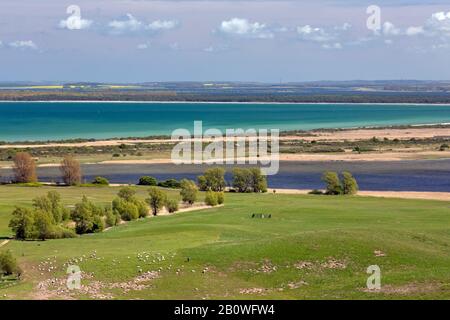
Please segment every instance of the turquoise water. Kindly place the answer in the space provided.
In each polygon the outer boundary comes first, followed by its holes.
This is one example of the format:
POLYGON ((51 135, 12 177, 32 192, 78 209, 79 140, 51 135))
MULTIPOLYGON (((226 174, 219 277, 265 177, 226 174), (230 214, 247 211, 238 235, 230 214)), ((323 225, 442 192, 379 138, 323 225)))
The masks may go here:
POLYGON ((174 129, 183 128, 192 129, 194 120, 202 120, 204 128, 218 128, 223 130, 227 128, 244 128, 292 130, 305 130, 319 128, 347 128, 352 127, 444 123, 450 123, 450 105, 406 105, 348 104, 263 104, 185 103, 40 103, 0 102, 0 141, 53 140, 79 138, 97 138, 134 137, 156 135, 170 135, 174 129))

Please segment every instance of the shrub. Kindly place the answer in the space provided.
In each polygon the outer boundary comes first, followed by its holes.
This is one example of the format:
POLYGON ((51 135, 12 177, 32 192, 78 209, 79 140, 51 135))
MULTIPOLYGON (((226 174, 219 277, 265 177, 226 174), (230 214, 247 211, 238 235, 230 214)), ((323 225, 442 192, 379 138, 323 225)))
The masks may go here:
POLYGON ((218 200, 217 193, 212 191, 207 191, 205 198, 205 203, 210 206, 214 206, 218 205, 218 200))
POLYGON ((81 171, 80 164, 76 159, 71 156, 65 156, 62 161, 61 164, 60 168, 62 176, 62 179, 65 184, 71 186, 76 185, 81 183, 81 171))
POLYGON ((217 201, 219 205, 222 204, 224 204, 225 200, 225 197, 224 192, 218 192, 217 195, 217 201))
POLYGON ((92 182, 92 184, 97 185, 109 185, 109 180, 103 177, 96 177, 92 182))
POLYGON ((342 189, 338 175, 336 172, 330 172, 328 171, 323 174, 322 179, 326 184, 326 191, 325 193, 329 195, 338 195, 342 193, 342 189))
POLYGON ((225 171, 223 168, 217 167, 218 168, 213 168, 206 170, 203 176, 199 176, 198 179, 198 183, 200 190, 205 191, 209 190, 216 191, 223 191, 225 188, 226 184, 224 176, 225 176, 225 171))
POLYGON ((18 152, 14 157, 13 161, 14 161, 13 169, 15 177, 15 182, 20 183, 32 183, 37 182, 36 167, 35 161, 29 153, 25 152, 18 152))
POLYGON ((55 237, 55 232, 53 220, 51 216, 48 212, 37 210, 34 215, 36 237, 41 240, 43 240, 50 239, 55 237))
POLYGON ((353 195, 357 193, 359 188, 359 187, 356 180, 352 175, 350 172, 343 172, 342 190, 343 194, 349 195, 353 195))
POLYGON ((444 151, 448 149, 449 149, 449 145, 447 144, 442 144, 439 149, 439 151, 444 151))
POLYGON ((29 239, 34 237, 34 212, 28 208, 16 207, 12 214, 12 218, 9 223, 9 226, 15 234, 15 238, 21 240, 29 239))
POLYGON ((179 206, 178 201, 177 201, 174 199, 168 199, 166 202, 165 206, 169 213, 173 213, 179 210, 179 206))
POLYGON ((136 194, 136 190, 130 187, 123 187, 125 188, 121 188, 118 193, 118 197, 119 197, 125 200, 126 201, 131 201, 134 197, 136 194))
POLYGON ((144 176, 139 179, 139 185, 152 186, 156 186, 158 183, 157 179, 153 177, 149 176, 144 176))
POLYGON ((149 198, 147 199, 147 203, 149 203, 150 207, 152 210, 153 215, 156 216, 158 213, 164 206, 166 202, 167 197, 165 193, 163 191, 156 187, 151 187, 149 190, 149 198))
POLYGON ((114 214, 112 210, 108 210, 106 213, 105 220, 106 227, 110 227, 115 226, 118 224, 117 220, 117 216, 114 214))
POLYGON ((112 205, 114 213, 118 213, 120 215, 121 219, 125 221, 129 221, 137 219, 139 216, 139 212, 137 207, 134 203, 126 201, 122 198, 118 197, 113 200, 113 201, 112 205))
POLYGON ((191 180, 183 179, 180 184, 181 184, 181 189, 180 193, 183 202, 188 203, 192 205, 197 199, 198 192, 198 188, 195 183, 195 182, 191 180))
POLYGON ((75 229, 77 234, 81 234, 97 232, 101 228, 101 224, 98 218, 101 219, 104 214, 103 208, 98 207, 84 196, 83 195, 82 201, 76 204, 74 209, 71 214, 72 219, 76 225, 75 229))
POLYGON ((323 195, 324 193, 323 191, 316 189, 313 190, 309 192, 308 193, 308 194, 315 195, 323 195))
POLYGON ((6 276, 15 274, 19 275, 21 274, 21 270, 17 263, 16 259, 15 259, 12 254, 8 249, 7 251, 1 252, 0 255, 0 275, 4 275, 6 276))
POLYGON ((161 182, 158 183, 158 186, 165 188, 168 188, 177 189, 181 187, 180 182, 174 179, 168 179, 168 180, 161 182))
POLYGON ((233 168, 233 186, 237 191, 242 193, 249 192, 254 192, 258 193, 263 192, 267 192, 267 181, 266 177, 262 175, 260 168, 252 168, 248 169, 242 168, 233 168))

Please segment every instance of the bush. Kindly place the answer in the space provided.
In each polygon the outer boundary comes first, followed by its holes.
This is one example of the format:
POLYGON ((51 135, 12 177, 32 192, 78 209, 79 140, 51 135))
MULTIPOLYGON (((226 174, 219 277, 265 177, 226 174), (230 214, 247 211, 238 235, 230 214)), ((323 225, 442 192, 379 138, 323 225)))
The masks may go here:
POLYGON ((439 151, 444 151, 448 149, 449 149, 449 145, 447 144, 442 144, 439 149, 439 151))
POLYGON ((330 172, 328 171, 323 174, 322 179, 326 184, 326 192, 324 192, 328 195, 338 195, 342 193, 342 189, 338 175, 336 172, 330 172))
POLYGON ((248 169, 242 168, 233 168, 233 186, 237 191, 241 193, 252 192, 258 193, 263 192, 267 192, 267 181, 266 177, 262 175, 260 168, 252 168, 248 169))
POLYGON ((342 190, 343 194, 348 195, 354 195, 358 192, 359 188, 359 187, 356 180, 352 175, 350 172, 343 172, 342 190))
POLYGON ((12 254, 8 249, 7 251, 1 252, 0 255, 0 275, 8 276, 9 275, 15 275, 13 274, 19 275, 21 274, 21 270, 17 263, 16 259, 15 259, 12 254))
POLYGON ((166 202, 165 206, 169 213, 173 213, 179 210, 179 206, 178 201, 177 201, 174 199, 168 199, 166 202))
POLYGON ((15 182, 20 183, 33 183, 37 182, 36 167, 35 161, 32 157, 28 152, 19 152, 14 156, 13 161, 14 162, 13 169, 15 178, 15 182))
POLYGON ((103 177, 96 177, 92 182, 92 184, 97 185, 109 185, 109 180, 103 177))
POLYGON ((181 184, 181 189, 180 193, 183 202, 188 203, 191 205, 197 200, 198 191, 198 187, 196 186, 195 182, 191 180, 183 179, 180 184, 181 184))
POLYGON ((75 229, 77 234, 81 234, 97 232, 103 230, 102 223, 99 219, 102 219, 104 212, 103 208, 98 207, 84 196, 83 195, 82 201, 76 204, 74 209, 71 214, 72 219, 76 225, 75 229))
POLYGON ((174 179, 168 179, 168 180, 161 182, 158 183, 159 188, 160 187, 167 188, 177 189, 181 187, 181 183, 174 179))
POLYGON ((324 193, 323 191, 316 189, 313 190, 309 192, 308 193, 308 194, 315 195, 323 195, 324 193))
POLYGON ((222 204, 224 204, 225 200, 225 197, 224 192, 218 192, 217 195, 217 201, 219 205, 222 204))
POLYGON ((225 174, 225 170, 223 168, 217 167, 218 168, 213 168, 206 170, 203 176, 199 176, 198 179, 198 185, 201 191, 206 191, 210 190, 215 191, 222 191, 225 189, 226 185, 225 178, 224 179, 225 174))
POLYGON ((218 204, 218 200, 217 193, 212 191, 208 191, 206 194, 205 199, 205 203, 210 206, 217 206, 218 204))
POLYGON ((139 216, 139 212, 137 207, 134 203, 126 201, 122 198, 118 197, 114 199, 112 204, 113 210, 115 214, 119 214, 122 220, 127 221, 136 220, 139 216))
POLYGON ((150 207, 152 210, 153 215, 156 216, 159 211, 163 208, 166 202, 167 197, 165 193, 163 191, 156 187, 151 187, 149 190, 149 198, 147 199, 147 203, 149 203, 150 207))
POLYGON ((117 215, 114 214, 112 210, 108 210, 106 213, 105 220, 106 227, 112 227, 117 225, 118 223, 117 219, 117 215))
POLYGON ((158 183, 157 179, 153 177, 149 176, 144 176, 139 179, 139 185, 152 186, 156 186, 158 183))
POLYGON ((12 214, 12 218, 9 223, 9 226, 15 234, 15 238, 19 240, 32 239, 35 234, 34 229, 35 231, 34 224, 34 212, 28 208, 16 207, 12 214))
POLYGON ((81 183, 81 171, 80 164, 76 159, 71 156, 65 156, 62 161, 61 163, 60 170, 62 175, 62 179, 65 184, 71 186, 76 185, 81 183))
POLYGON ((134 198, 136 194, 136 190, 130 187, 124 187, 120 189, 118 193, 118 197, 119 197, 126 201, 130 201, 134 198))

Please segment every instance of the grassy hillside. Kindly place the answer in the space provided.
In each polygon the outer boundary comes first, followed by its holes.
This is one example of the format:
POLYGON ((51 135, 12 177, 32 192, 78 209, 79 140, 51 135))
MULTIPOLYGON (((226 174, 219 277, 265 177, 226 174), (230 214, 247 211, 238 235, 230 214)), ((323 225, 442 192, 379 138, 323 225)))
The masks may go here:
MULTIPOLYGON (((146 219, 125 224, 102 233, 73 239, 19 242, 11 241, 1 249, 9 248, 17 257, 25 272, 21 283, 0 287, 0 298, 69 298, 182 299, 224 298, 287 299, 335 299, 450 298, 450 208, 448 202, 351 197, 339 197, 260 194, 226 194, 226 207, 146 219), (382 274, 382 292, 365 292, 366 267, 379 264, 382 274), (67 264, 77 264, 83 272, 82 291, 68 291, 65 286, 67 264), (253 213, 265 213, 273 215, 271 219, 250 218, 253 213)), ((51 188, 0 187, 0 236, 10 236, 7 224, 12 207, 16 204, 30 205, 32 196, 45 193, 51 188)), ((68 204, 72 204, 85 194, 95 201, 105 203, 112 200, 117 188, 57 188, 68 204)), ((140 188, 139 195, 145 197, 145 188, 140 188)))

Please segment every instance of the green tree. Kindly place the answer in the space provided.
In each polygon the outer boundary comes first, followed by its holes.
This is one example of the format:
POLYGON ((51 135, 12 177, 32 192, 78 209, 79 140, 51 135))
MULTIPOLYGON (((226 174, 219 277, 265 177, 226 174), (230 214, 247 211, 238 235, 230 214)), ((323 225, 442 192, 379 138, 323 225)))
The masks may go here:
POLYGON ((166 206, 167 210, 169 213, 173 213, 179 210, 179 205, 177 200, 173 199, 167 199, 165 206, 166 206))
POLYGON ((11 252, 12 251, 6 250, 8 251, 1 252, 0 255, 0 275, 4 275, 6 276, 15 274, 19 275, 21 274, 21 270, 17 263, 17 261, 13 256, 11 252))
POLYGON ((149 176, 144 176, 139 179, 139 185, 152 186, 156 186, 158 183, 157 179, 153 177, 149 176))
POLYGON ((242 168, 234 168, 232 172, 233 178, 232 182, 233 188, 235 188, 238 192, 243 193, 252 191, 251 190, 251 184, 252 180, 251 173, 249 170, 242 168))
POLYGON ((94 226, 94 210, 93 209, 94 205, 88 200, 86 196, 83 196, 82 201, 76 204, 74 209, 71 214, 71 219, 75 222, 76 226, 75 227, 76 233, 81 234, 89 233, 93 232, 94 226))
POLYGON ((163 191, 156 187, 151 187, 148 192, 149 194, 149 198, 147 199, 147 203, 149 203, 150 207, 152 210, 153 215, 156 216, 161 209, 163 208, 166 203, 167 196, 166 195, 163 191))
POLYGON ((136 194, 136 190, 130 187, 123 187, 125 188, 121 188, 118 193, 118 196, 126 201, 132 201, 136 194))
POLYGON ((33 238, 35 234, 34 229, 34 212, 29 209, 21 207, 16 207, 12 214, 12 218, 9 223, 9 227, 11 228, 15 235, 15 239, 23 240, 33 238))
POLYGON ((205 191, 209 190, 216 191, 222 191, 224 190, 226 186, 225 177, 225 171, 223 168, 217 167, 218 168, 213 168, 206 170, 203 176, 199 176, 198 179, 198 183, 200 190, 205 191))
POLYGON ((217 195, 217 203, 220 204, 224 204, 225 201, 225 197, 224 192, 218 192, 217 195))
POLYGON ((185 179, 181 180, 181 189, 180 193, 183 202, 188 203, 191 205, 197 200, 198 190, 198 188, 194 181, 185 179))
POLYGON ((356 180, 352 175, 350 172, 343 172, 342 174, 343 178, 342 183, 342 190, 343 194, 350 195, 354 195, 358 193, 359 187, 356 180))
POLYGON ((251 178, 251 187, 253 192, 258 193, 263 193, 267 192, 267 180, 265 176, 262 173, 260 168, 250 168, 249 170, 251 178))
POLYGON ((342 193, 342 190, 339 178, 337 173, 328 171, 323 174, 322 179, 326 184, 326 194, 331 195, 338 195, 342 193))
POLYGON ((36 237, 41 240, 45 240, 47 239, 54 238, 54 225, 53 218, 50 213, 40 210, 36 210, 34 216, 35 224, 34 222, 35 227, 36 237))
POLYGON ((109 180, 103 177, 95 177, 95 178, 92 182, 92 184, 101 185, 109 185, 109 180))
POLYGON ((210 206, 217 206, 218 204, 218 197, 216 192, 211 191, 207 191, 205 197, 205 203, 210 206))

